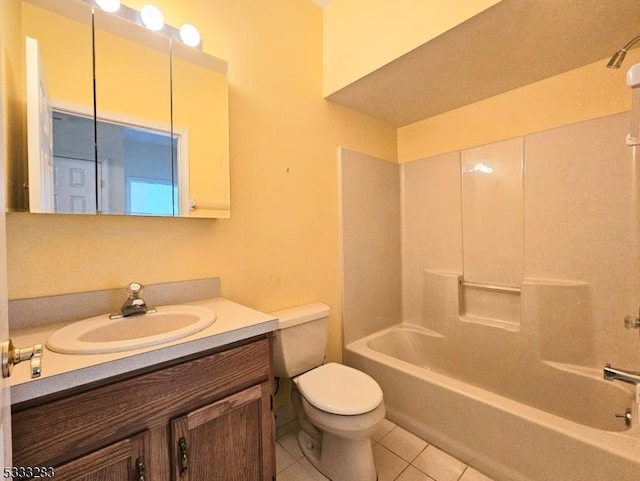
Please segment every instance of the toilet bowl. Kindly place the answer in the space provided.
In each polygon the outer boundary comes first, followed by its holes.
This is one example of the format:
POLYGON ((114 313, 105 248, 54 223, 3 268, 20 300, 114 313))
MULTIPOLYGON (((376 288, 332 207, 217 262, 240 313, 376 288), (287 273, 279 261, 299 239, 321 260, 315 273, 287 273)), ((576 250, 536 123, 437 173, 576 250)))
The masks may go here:
POLYGON ((318 470, 333 481, 352 480, 372 481, 377 479, 373 458, 371 438, 386 415, 380 387, 374 380, 364 373, 343 365, 331 363, 314 369, 294 379, 295 387, 291 396, 299 396, 303 412, 312 426, 321 432, 320 440, 302 429, 298 435, 298 440, 300 447, 307 458, 318 470))
POLYGON ((377 477, 373 458, 371 437, 385 417, 385 410, 382 390, 375 380, 366 374, 350 367, 335 363, 321 364, 324 357, 329 310, 326 305, 318 303, 271 313, 279 319, 279 328, 274 337, 274 373, 276 377, 287 377, 292 379, 291 401, 298 418, 301 429, 298 435, 298 442, 305 457, 322 473, 333 481, 375 481, 377 477))

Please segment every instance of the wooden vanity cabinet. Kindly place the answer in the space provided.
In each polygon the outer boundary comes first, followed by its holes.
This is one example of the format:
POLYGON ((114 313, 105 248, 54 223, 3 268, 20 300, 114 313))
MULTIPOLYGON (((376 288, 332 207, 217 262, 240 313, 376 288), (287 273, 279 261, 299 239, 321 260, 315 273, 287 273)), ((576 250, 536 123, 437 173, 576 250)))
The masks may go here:
POLYGON ((265 335, 220 350, 210 351, 143 372, 131 377, 73 393, 61 398, 12 408, 13 452, 13 466, 54 466, 56 481, 223 481, 271 481, 275 479, 274 419, 272 409, 271 336, 265 335))
POLYGON ((148 479, 146 475, 146 454, 148 450, 148 432, 146 431, 139 435, 124 439, 99 450, 64 464, 55 468, 55 479, 66 481, 104 481, 129 480, 144 481, 148 479))
POLYGON ((177 450, 173 472, 173 479, 184 481, 206 480, 211 481, 227 481, 231 479, 241 481, 248 481, 264 479, 261 448, 268 440, 264 438, 267 433, 258 429, 261 418, 266 414, 261 411, 268 407, 268 395, 265 391, 266 386, 262 384, 244 390, 203 407, 171 421, 171 445, 177 450), (233 477, 228 475, 233 472, 233 477))

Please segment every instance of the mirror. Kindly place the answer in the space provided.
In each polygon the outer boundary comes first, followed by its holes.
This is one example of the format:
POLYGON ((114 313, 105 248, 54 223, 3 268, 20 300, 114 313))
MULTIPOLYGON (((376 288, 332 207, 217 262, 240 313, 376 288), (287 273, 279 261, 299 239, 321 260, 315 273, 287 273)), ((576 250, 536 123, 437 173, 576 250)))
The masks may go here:
MULTIPOLYGON (((69 4, 74 7, 68 11, 65 17, 26 2, 22 2, 22 25, 25 38, 26 70, 26 95, 28 130, 28 170, 31 212, 54 212, 54 198, 53 119, 51 99, 70 105, 86 106, 88 115, 93 102, 92 42, 91 9, 87 4, 69 4)), ((89 157, 84 159, 83 173, 87 174, 82 180, 86 190, 95 190, 93 167, 95 161, 92 148, 89 157)), ((96 212, 95 200, 77 198, 78 211, 96 212)), ((94 145, 93 129, 88 129, 84 138, 78 138, 77 133, 74 140, 94 145)), ((76 176, 76 182, 82 179, 76 176)), ((70 151, 69 156, 75 155, 70 151)))
POLYGON ((229 145, 228 86, 226 76, 219 71, 227 67, 214 57, 205 58, 206 62, 197 62, 189 60, 189 55, 197 51, 175 43, 172 47, 173 111, 174 135, 179 135, 183 141, 180 148, 185 149, 188 142, 189 158, 198 160, 189 162, 190 173, 189 180, 190 201, 196 203, 190 216, 203 217, 211 215, 227 217, 230 209, 229 158, 229 145), (177 50, 183 54, 176 55, 177 50))
MULTIPOLYGON (((99 9, 94 9, 95 65, 95 94, 97 125, 97 176, 99 180, 98 211, 105 214, 179 215, 181 211, 175 201, 182 190, 175 167, 189 159, 178 159, 173 150, 171 112, 170 39, 161 35, 148 35, 145 29, 99 9)), ((188 180, 184 185, 188 190, 188 180)))
POLYGON ((205 217, 229 217, 228 112, 228 88, 225 62, 146 29, 132 22, 105 12, 83 1, 23 0, 23 29, 25 36, 36 39, 40 69, 38 113, 41 119, 37 128, 29 128, 29 192, 31 212, 84 213, 205 217))

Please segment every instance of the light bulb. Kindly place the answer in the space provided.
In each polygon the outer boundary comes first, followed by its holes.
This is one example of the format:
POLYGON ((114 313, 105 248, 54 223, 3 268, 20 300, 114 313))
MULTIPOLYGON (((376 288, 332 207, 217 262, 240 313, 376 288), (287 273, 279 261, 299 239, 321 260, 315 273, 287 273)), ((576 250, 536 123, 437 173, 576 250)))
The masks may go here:
POLYGON ((164 24, 164 19, 162 14, 160 10, 156 7, 152 5, 144 5, 141 10, 141 18, 144 25, 149 29, 155 31, 161 30, 164 24))
POLYGON ((196 27, 190 24, 184 24, 180 29, 180 37, 183 43, 191 47, 197 47, 200 43, 200 34, 196 27))
POLYGON ((120 7, 120 0, 96 0, 97 5, 104 11, 112 13, 118 11, 120 7))

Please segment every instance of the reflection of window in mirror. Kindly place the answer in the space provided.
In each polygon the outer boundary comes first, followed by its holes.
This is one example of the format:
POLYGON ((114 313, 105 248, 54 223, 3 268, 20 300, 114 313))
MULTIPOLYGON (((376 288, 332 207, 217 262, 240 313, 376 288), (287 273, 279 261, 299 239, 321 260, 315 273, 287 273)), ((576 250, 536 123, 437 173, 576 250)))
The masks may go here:
POLYGON ((173 215, 173 209, 177 202, 177 188, 170 181, 166 181, 144 178, 127 177, 127 213, 138 215, 173 215))
POLYGON ((178 182, 181 177, 186 177, 179 168, 184 161, 180 154, 186 142, 186 135, 174 134, 172 143, 171 133, 160 129, 112 120, 102 119, 96 123, 98 155, 97 169, 94 169, 95 147, 93 140, 93 119, 80 113, 54 109, 53 122, 54 192, 55 212, 63 213, 98 212, 105 214, 123 214, 173 216, 181 214, 180 195, 187 187, 178 182), (100 187, 96 193, 96 182, 100 187))

